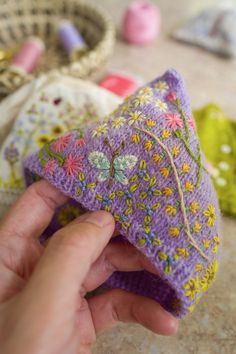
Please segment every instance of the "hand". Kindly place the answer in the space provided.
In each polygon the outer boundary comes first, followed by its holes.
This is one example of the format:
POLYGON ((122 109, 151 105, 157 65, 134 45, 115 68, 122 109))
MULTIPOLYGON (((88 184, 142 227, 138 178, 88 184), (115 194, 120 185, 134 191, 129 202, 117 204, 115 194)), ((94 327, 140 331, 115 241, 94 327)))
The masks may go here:
POLYGON ((31 186, 16 203, 1 224, 0 229, 0 342, 1 354, 42 354, 67 354, 90 353, 91 346, 99 333, 110 328, 119 321, 139 323, 156 333, 167 335, 174 334, 177 330, 178 322, 158 304, 153 300, 117 289, 111 290, 86 300, 84 296, 89 291, 93 290, 106 280, 115 270, 130 271, 146 269, 156 272, 148 262, 135 248, 128 244, 120 243, 108 244, 114 230, 114 220, 109 213, 102 211, 84 214, 54 234, 45 248, 38 241, 39 237, 50 222, 56 208, 65 203, 68 199, 45 181, 40 181, 31 186))

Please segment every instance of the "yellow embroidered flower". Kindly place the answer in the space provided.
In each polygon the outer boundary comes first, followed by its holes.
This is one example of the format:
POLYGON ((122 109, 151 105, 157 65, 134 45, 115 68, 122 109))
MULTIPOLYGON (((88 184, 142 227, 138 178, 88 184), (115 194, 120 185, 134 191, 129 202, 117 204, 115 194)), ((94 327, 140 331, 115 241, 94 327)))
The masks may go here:
POLYGON ((169 256, 165 255, 167 254, 162 251, 159 251, 157 254, 159 258, 160 259, 164 261, 166 261, 168 257, 169 256))
POLYGON ((193 230, 194 232, 199 233, 200 232, 202 227, 200 223, 197 221, 196 221, 194 225, 193 230))
POLYGON ((189 252, 187 248, 176 248, 176 251, 178 256, 186 258, 189 257, 189 252))
POLYGON ((164 129, 162 132, 162 138, 167 139, 171 137, 171 132, 168 130, 164 129))
POLYGON ((200 208, 198 207, 200 207, 198 202, 194 201, 190 204, 190 211, 194 214, 196 214, 198 209, 200 208))
POLYGON ((208 289, 211 285, 214 280, 215 280, 216 274, 218 270, 218 261, 216 260, 214 260, 208 267, 204 275, 201 279, 201 283, 200 281, 202 291, 204 292, 204 291, 208 290, 208 289))
POLYGON ((174 237, 178 237, 180 233, 180 232, 179 228, 175 227, 171 227, 170 226, 169 231, 170 236, 174 237))
POLYGON ((193 184, 189 181, 186 181, 185 186, 185 187, 188 192, 192 192, 194 187, 193 188, 193 184))
POLYGON ((162 158, 162 156, 160 154, 156 153, 155 152, 152 156, 153 163, 154 162, 155 162, 159 164, 161 162, 162 158))
POLYGON ((160 169, 160 172, 163 177, 166 178, 169 176, 169 171, 170 173, 169 168, 164 167, 160 169))
POLYGON ((130 102, 125 103, 127 104, 123 104, 120 108, 120 112, 121 114, 125 114, 129 112, 130 108, 130 102))
POLYGON ((66 225, 70 222, 77 217, 82 214, 81 210, 77 207, 72 205, 68 205, 66 206, 61 208, 60 210, 57 218, 58 222, 61 226, 65 226, 66 225))
POLYGON ((40 148, 41 147, 46 143, 49 142, 52 138, 51 136, 46 134, 41 134, 43 135, 38 136, 36 140, 36 141, 40 148))
POLYGON ((126 120, 126 119, 122 117, 117 117, 119 118, 114 118, 111 123, 112 127, 116 129, 117 129, 121 128, 124 124, 126 120))
POLYGON ((155 126, 156 124, 156 123, 153 119, 149 119, 144 123, 148 126, 147 127, 151 128, 155 126))
POLYGON ((135 123, 142 122, 144 120, 144 116, 142 112, 138 111, 134 111, 136 112, 131 112, 129 115, 128 123, 129 125, 133 125, 135 123))
POLYGON ((141 134, 133 134, 131 137, 131 141, 136 144, 139 144, 141 140, 140 135, 141 134))
POLYGON ((199 279, 197 275, 196 278, 192 278, 187 281, 183 286, 184 289, 186 290, 185 295, 186 297, 190 297, 191 301, 192 300, 195 298, 196 292, 197 294, 200 290, 199 279))
POLYGON ((146 94, 144 95, 148 94, 146 95, 152 95, 153 91, 152 93, 152 88, 150 87, 146 87, 142 88, 139 92, 141 94, 146 94))
POLYGON ((202 241, 204 248, 208 249, 210 246, 211 241, 208 239, 203 239, 202 241))
POLYGON ((167 205, 165 209, 166 214, 168 214, 170 216, 175 216, 177 212, 177 210, 174 206, 170 205, 167 205))
POLYGON ((162 194, 166 197, 171 196, 173 194, 173 190, 172 189, 168 187, 164 187, 162 191, 162 194))
POLYGON ((155 105, 160 111, 161 112, 166 112, 168 107, 167 108, 167 104, 163 101, 162 101, 159 99, 157 99, 156 103, 155 101, 155 105))
POLYGON ((216 217, 215 213, 215 209, 213 205, 209 203, 208 205, 208 209, 207 209, 203 211, 203 215, 207 217, 207 226, 209 227, 213 227, 215 223, 216 217))
POLYGON ((65 131, 65 127, 61 125, 56 125, 52 127, 52 131, 51 129, 53 135, 57 135, 61 134, 65 131))
POLYGON ((213 250, 212 248, 212 252, 216 254, 217 252, 218 254, 218 250, 220 243, 220 237, 217 235, 213 237, 214 245, 213 250))
POLYGON ((169 88, 168 84, 164 81, 160 81, 162 80, 159 81, 154 85, 156 89, 158 89, 161 93, 165 93, 169 88))
POLYGON ((182 172, 187 173, 190 171, 190 166, 186 163, 185 162, 182 166, 182 172))
POLYGON ((180 152, 179 147, 176 145, 174 145, 172 149, 172 153, 174 157, 178 157, 180 152))
POLYGON ((195 268, 197 272, 202 272, 203 269, 203 265, 201 263, 197 263, 195 268))
POLYGON ((151 140, 147 140, 146 142, 145 140, 143 147, 144 145, 144 149, 148 151, 151 150, 151 149, 153 145, 153 141, 151 140))
POLYGON ((136 107, 142 106, 149 103, 150 101, 150 97, 148 95, 142 94, 144 95, 140 95, 136 96, 136 97, 134 101, 135 108, 136 107))
POLYGON ((107 133, 108 130, 107 123, 103 123, 105 124, 100 125, 93 129, 92 134, 93 139, 95 137, 99 137, 107 133))

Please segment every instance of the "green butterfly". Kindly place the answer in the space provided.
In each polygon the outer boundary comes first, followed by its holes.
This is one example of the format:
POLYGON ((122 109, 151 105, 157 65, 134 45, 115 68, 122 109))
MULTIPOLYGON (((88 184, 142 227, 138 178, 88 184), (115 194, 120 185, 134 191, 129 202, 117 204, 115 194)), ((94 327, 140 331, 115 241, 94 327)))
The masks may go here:
POLYGON ((91 165, 101 171, 98 176, 98 182, 103 182, 109 179, 109 185, 110 187, 113 179, 114 179, 124 185, 128 185, 128 179, 125 174, 125 170, 130 170, 134 167, 137 162, 137 157, 133 155, 123 155, 117 156, 117 154, 113 154, 110 162, 107 156, 102 152, 94 151, 89 154, 88 159, 91 165))

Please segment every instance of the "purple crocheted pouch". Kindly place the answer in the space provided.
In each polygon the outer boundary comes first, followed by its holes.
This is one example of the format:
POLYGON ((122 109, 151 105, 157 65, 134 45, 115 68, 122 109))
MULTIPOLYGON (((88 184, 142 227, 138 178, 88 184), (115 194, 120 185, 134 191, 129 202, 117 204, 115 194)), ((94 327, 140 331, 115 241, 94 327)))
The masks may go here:
POLYGON ((153 298, 174 315, 180 318, 193 309, 195 305, 214 280, 218 265, 218 253, 220 246, 219 229, 220 213, 215 192, 205 166, 205 161, 195 130, 195 123, 191 112, 190 103, 181 76, 174 70, 168 70, 164 75, 148 84, 126 99, 104 122, 85 128, 71 131, 48 143, 37 153, 27 158, 24 164, 27 184, 32 183, 38 176, 47 180, 65 194, 71 197, 74 204, 79 203, 84 209, 91 210, 105 209, 112 213, 116 221, 116 226, 122 236, 142 252, 158 270, 160 277, 145 271, 129 272, 115 272, 106 283, 109 287, 117 287, 153 298))

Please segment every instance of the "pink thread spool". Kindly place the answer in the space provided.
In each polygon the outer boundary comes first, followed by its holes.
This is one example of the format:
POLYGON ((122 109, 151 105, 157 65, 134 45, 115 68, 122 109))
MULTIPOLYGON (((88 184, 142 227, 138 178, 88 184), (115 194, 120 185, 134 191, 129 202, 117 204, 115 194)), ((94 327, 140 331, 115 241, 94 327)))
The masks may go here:
POLYGON ((15 68, 20 71, 24 73, 31 73, 37 65, 38 62, 45 49, 45 46, 43 42, 40 38, 36 37, 31 37, 25 41, 19 52, 18 52, 14 58, 11 63, 11 67, 15 68))
POLYGON ((125 13, 123 20, 123 25, 122 30, 123 36, 128 42, 142 45, 150 42, 155 39, 159 32, 161 20, 160 13, 157 7, 143 0, 135 0, 129 5, 125 13))

